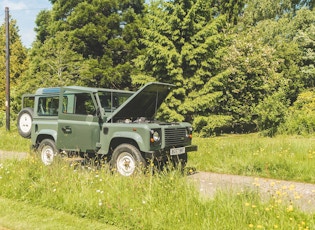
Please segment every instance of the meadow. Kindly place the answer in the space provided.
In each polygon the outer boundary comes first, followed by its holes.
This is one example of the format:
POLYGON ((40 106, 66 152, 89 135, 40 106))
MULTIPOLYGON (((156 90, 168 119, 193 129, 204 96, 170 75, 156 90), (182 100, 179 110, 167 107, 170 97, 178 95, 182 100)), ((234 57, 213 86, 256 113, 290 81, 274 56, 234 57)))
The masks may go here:
MULTIPOLYGON (((44 167, 34 153, 30 153, 29 157, 23 160, 4 160, 0 162, 0 196, 2 205, 8 204, 13 207, 18 205, 36 210, 46 209, 55 214, 49 219, 50 227, 40 229, 79 229, 70 225, 69 218, 78 221, 88 221, 89 229, 100 229, 100 225, 121 229, 315 229, 315 217, 313 213, 304 213, 289 203, 281 202, 278 197, 272 197, 268 200, 262 200, 258 193, 251 191, 219 191, 213 199, 202 198, 192 182, 187 177, 176 170, 152 174, 139 174, 129 178, 124 178, 112 173, 105 164, 100 170, 93 167, 79 167, 71 166, 63 161, 59 161, 51 167, 44 167), (62 226, 61 221, 66 221, 62 226)), ((315 183, 314 174, 311 169, 315 162, 313 150, 314 146, 312 138, 288 137, 264 138, 254 134, 248 135, 232 135, 209 138, 195 138, 193 142, 199 146, 199 150, 189 155, 189 167, 194 167, 198 171, 207 171, 276 178, 315 183)), ((29 151, 29 140, 22 139, 13 131, 8 133, 2 130, 0 134, 2 140, 0 149, 15 151, 29 151)), ((0 220, 0 225, 12 229, 25 229, 25 225, 21 228, 22 219, 14 218, 19 213, 13 213, 11 218, 4 222, 0 220)), ((35 222, 37 226, 41 226, 44 212, 37 211, 38 220, 33 215, 30 224, 35 222)))

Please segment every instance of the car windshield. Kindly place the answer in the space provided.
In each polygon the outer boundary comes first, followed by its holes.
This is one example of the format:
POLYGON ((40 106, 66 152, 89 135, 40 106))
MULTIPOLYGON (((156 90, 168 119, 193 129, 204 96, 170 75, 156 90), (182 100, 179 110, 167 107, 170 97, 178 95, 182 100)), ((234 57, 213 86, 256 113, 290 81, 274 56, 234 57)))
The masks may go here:
POLYGON ((105 112, 109 112, 111 113, 114 111, 121 105, 131 96, 134 94, 131 92, 115 92, 99 91, 98 93, 102 108, 103 107, 105 111, 105 112))

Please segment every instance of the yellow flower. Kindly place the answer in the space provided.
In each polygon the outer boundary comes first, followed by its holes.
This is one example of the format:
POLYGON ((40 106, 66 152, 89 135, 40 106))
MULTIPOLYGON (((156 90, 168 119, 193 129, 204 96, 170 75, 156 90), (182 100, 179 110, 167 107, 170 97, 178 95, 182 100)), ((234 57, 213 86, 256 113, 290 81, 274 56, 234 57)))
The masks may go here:
POLYGON ((291 205, 289 205, 287 209, 287 212, 292 212, 293 210, 293 206, 291 205))
POLYGON ((255 226, 253 224, 249 224, 249 228, 253 228, 255 226))

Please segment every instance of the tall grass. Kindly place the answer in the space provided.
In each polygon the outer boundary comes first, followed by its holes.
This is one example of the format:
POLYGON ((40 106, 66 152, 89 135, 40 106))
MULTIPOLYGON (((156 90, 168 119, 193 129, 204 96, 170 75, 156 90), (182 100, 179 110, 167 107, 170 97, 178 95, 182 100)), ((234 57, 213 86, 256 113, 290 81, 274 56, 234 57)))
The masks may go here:
POLYGON ((239 193, 231 193, 227 191, 219 192, 214 199, 208 200, 202 199, 190 180, 179 172, 173 171, 167 173, 138 175, 129 178, 125 178, 109 172, 105 167, 100 170, 89 168, 74 168, 62 161, 57 163, 50 167, 43 166, 37 158, 29 158, 20 161, 14 160, 8 160, 0 164, 0 196, 15 200, 22 201, 58 210, 81 217, 117 226, 123 229, 249 229, 253 228, 260 229, 300 229, 311 229, 315 227, 314 215, 303 213, 291 206, 283 206, 271 199, 268 203, 262 203, 257 193, 246 191, 239 193))
POLYGON ((30 150, 31 144, 30 139, 26 139, 22 137, 18 134, 17 129, 16 127, 11 128, 11 131, 6 131, 4 127, 0 127, 0 150, 12 151, 19 152, 29 152, 30 150))
POLYGON ((262 137, 257 134, 251 134, 247 135, 228 135, 220 137, 206 138, 194 138, 194 143, 199 147, 198 152, 189 153, 189 166, 195 167, 200 171, 209 171, 221 173, 227 173, 241 175, 255 176, 289 180, 315 183, 315 172, 314 168, 315 162, 315 138, 308 138, 288 136, 281 136, 273 138, 262 137))

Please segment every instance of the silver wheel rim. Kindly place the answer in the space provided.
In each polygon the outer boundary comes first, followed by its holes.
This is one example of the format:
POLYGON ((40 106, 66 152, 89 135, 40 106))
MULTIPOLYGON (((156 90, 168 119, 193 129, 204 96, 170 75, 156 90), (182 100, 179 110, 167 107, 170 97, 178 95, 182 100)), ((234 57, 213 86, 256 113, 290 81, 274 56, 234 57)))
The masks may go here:
POLYGON ((19 122, 19 126, 22 132, 25 133, 29 132, 31 128, 32 123, 32 119, 30 115, 26 113, 25 113, 21 115, 19 122))
POLYGON ((132 175, 135 170, 136 166, 136 163, 134 158, 131 154, 127 152, 124 152, 120 154, 117 159, 117 170, 120 174, 124 176, 128 176, 132 175))
POLYGON ((46 165, 51 165, 53 163, 54 153, 53 149, 49 146, 44 146, 41 152, 41 156, 42 162, 46 165))

